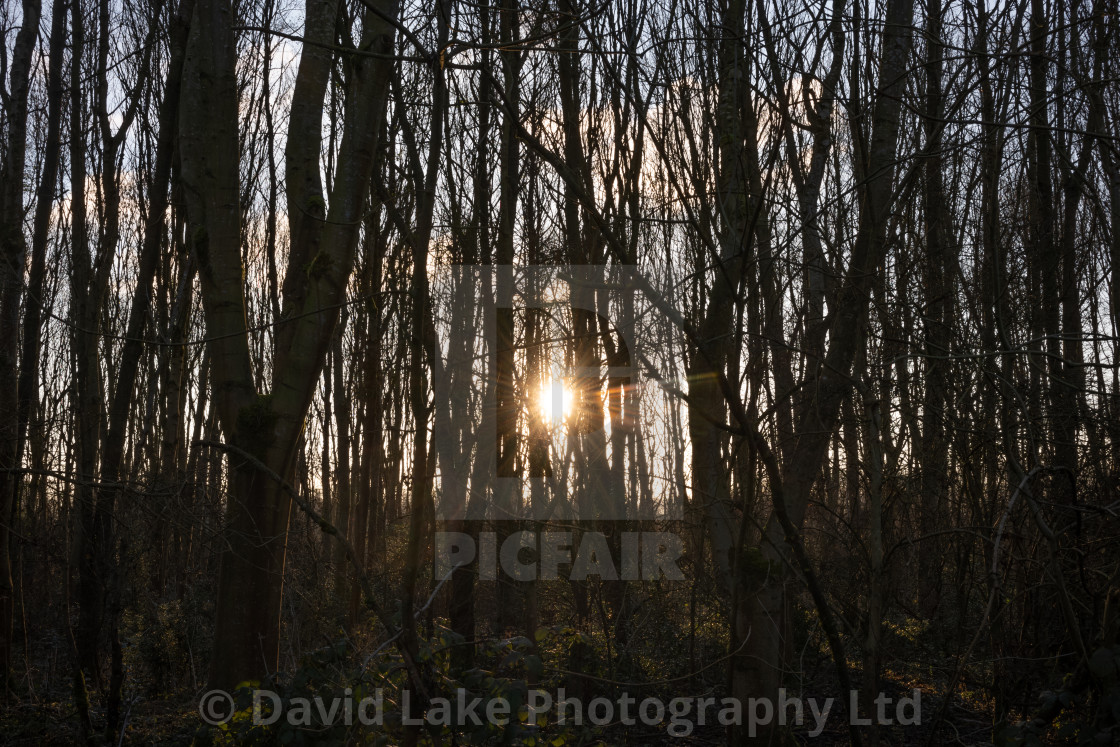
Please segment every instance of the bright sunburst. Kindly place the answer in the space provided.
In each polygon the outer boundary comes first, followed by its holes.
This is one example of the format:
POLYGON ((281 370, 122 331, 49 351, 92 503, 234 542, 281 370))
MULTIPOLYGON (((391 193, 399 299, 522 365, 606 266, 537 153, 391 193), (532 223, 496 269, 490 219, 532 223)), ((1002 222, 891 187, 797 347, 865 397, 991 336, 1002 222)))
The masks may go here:
POLYGON ((542 383, 538 399, 539 409, 542 417, 546 422, 553 423, 565 419, 571 412, 573 404, 573 394, 566 382, 561 379, 554 378, 542 383))

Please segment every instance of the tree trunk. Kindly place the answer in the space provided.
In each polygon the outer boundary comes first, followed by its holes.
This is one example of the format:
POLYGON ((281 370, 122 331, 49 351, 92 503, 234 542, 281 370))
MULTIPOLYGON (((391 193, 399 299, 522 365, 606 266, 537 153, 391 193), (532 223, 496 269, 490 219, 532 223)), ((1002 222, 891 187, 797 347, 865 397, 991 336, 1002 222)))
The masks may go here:
MULTIPOLYGON (((361 212, 365 206, 377 137, 385 116, 396 3, 381 1, 365 13, 363 47, 379 54, 361 57, 351 69, 342 138, 328 212, 318 173, 325 88, 335 31, 336 3, 309 0, 306 10, 306 39, 293 96, 286 159, 291 246, 288 272, 284 282, 284 317, 291 320, 278 327, 270 392, 257 393, 247 335, 240 230, 237 99, 232 9, 226 0, 199 0, 192 25, 184 83, 182 113, 183 169, 208 331, 212 339, 214 401, 227 442, 249 454, 284 479, 292 475, 303 424, 331 341, 352 266, 361 212)), ((231 456, 225 549, 221 558, 210 686, 229 690, 241 681, 262 679, 279 668, 279 628, 290 499, 273 479, 246 460, 231 456)))
POLYGON ((943 187, 942 138, 943 122, 942 66, 943 48, 941 44, 942 15, 941 0, 929 0, 927 21, 926 100, 924 127, 925 141, 925 174, 923 196, 925 227, 926 260, 923 266, 925 272, 926 304, 924 343, 925 391, 922 406, 921 444, 919 450, 921 469, 920 528, 924 537, 918 546, 919 558, 918 600, 920 610, 927 619, 935 616, 939 603, 943 546, 933 534, 939 529, 943 514, 948 464, 945 432, 948 361, 952 323, 952 285, 949 281, 951 266, 947 238, 950 234, 946 221, 945 197, 943 187))
MULTIPOLYGON (((39 28, 41 4, 38 0, 25 0, 22 5, 23 17, 10 64, 10 87, 4 102, 8 123, 8 141, 5 146, 5 158, 0 167, 0 676, 6 693, 9 686, 14 600, 10 552, 10 521, 13 514, 20 478, 17 471, 21 464, 18 427, 19 316, 23 288, 26 248, 23 230, 23 189, 27 137, 28 89, 32 59, 39 28)), ((52 22, 52 29, 58 30, 59 22, 52 22)))

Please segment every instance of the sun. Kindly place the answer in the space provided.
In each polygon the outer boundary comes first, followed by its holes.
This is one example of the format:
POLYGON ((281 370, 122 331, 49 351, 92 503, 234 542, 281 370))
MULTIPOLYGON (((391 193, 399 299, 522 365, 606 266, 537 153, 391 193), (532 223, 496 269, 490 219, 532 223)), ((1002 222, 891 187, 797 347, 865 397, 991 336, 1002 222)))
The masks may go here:
POLYGON ((541 416, 545 422, 554 423, 564 420, 571 414, 574 398, 571 389, 563 379, 553 378, 542 383, 538 398, 538 405, 541 416))

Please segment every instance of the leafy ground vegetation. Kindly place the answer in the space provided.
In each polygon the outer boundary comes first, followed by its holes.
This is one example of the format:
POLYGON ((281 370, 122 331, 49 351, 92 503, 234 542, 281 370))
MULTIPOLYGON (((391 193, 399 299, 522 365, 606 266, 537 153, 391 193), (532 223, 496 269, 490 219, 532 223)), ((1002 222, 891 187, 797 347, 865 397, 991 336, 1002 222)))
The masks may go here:
MULTIPOLYGON (((725 625, 726 604, 711 585, 664 580, 634 583, 634 608, 624 637, 603 617, 576 628, 568 581, 539 584, 540 626, 530 634, 500 636, 484 626, 474 644, 475 666, 457 672, 454 652, 469 646, 441 614, 449 596, 437 592, 419 618, 423 643, 418 660, 432 697, 504 698, 519 715, 506 724, 425 726, 417 740, 420 745, 522 745, 529 747, 572 745, 725 745, 727 728, 718 725, 714 706, 701 726, 693 708, 670 733, 671 717, 656 725, 609 723, 559 724, 553 708, 531 723, 526 705, 529 689, 564 693, 585 703, 599 696, 617 703, 622 692, 639 702, 651 696, 666 704, 674 698, 727 698, 728 644, 725 625)), ((297 598, 284 622, 292 668, 265 680, 239 685, 231 718, 216 727, 200 718, 199 699, 205 688, 196 663, 207 658, 213 605, 205 576, 185 580, 185 603, 152 605, 148 615, 127 618, 121 639, 128 679, 120 744, 213 745, 397 745, 405 741, 403 690, 410 688, 406 662, 368 616, 357 627, 344 625, 349 610, 309 574, 293 574, 290 592, 297 598), (381 689, 381 724, 367 725, 318 711, 314 699, 356 703, 381 689), (254 720, 254 689, 275 693, 260 700, 254 720), (301 699, 311 706, 294 718, 290 718, 301 699)), ((957 612, 982 621, 984 599, 958 596, 970 609, 958 610, 947 604, 944 618, 927 622, 897 611, 885 622, 881 691, 895 701, 921 690, 921 723, 878 727, 883 744, 1030 745, 1099 745, 1119 707, 1115 689, 1101 697, 1084 687, 1084 672, 1066 672, 1061 655, 998 668, 988 638, 952 621, 957 612), (1015 702, 1016 718, 996 727, 993 691, 1015 702), (1038 694, 1043 683, 1059 683, 1057 689, 1038 694)), ((793 616, 796 670, 788 696, 836 703, 818 734, 811 716, 781 733, 786 744, 849 745, 846 706, 851 694, 838 690, 835 666, 810 601, 802 595, 793 616)), ((83 740, 61 660, 31 661, 24 682, 34 686, 3 712, 0 739, 10 745, 67 745, 83 740)), ((306 568, 327 562, 310 525, 294 548, 306 568)), ((483 620, 498 620, 497 586, 480 582, 478 605, 483 620)), ((403 559, 405 534, 398 530, 387 546, 389 565, 403 559)), ((1093 663, 1108 682, 1108 648, 1099 647, 1093 663)), ((92 687, 91 717, 104 719, 104 699, 92 687)), ((602 586, 594 580, 586 588, 594 606, 601 604, 602 586)), ((859 647, 852 647, 849 666, 860 677, 859 647)), ((418 716, 415 695, 409 716, 418 716)))

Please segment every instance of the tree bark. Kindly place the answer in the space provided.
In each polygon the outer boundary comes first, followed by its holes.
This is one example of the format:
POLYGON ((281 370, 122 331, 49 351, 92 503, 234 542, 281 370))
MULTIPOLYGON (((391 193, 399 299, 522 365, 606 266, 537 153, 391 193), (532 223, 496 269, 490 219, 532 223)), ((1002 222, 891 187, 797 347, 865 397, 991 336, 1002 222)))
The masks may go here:
MULTIPOLYGON (((226 0, 199 0, 192 25, 184 83, 182 112, 183 170, 212 355, 214 400, 225 438, 284 478, 293 474, 303 422, 322 371, 352 267, 361 213, 366 203, 377 136, 385 116, 397 4, 388 0, 374 0, 364 19, 361 49, 375 54, 357 55, 350 72, 342 139, 328 208, 317 176, 326 70, 331 62, 322 45, 334 46, 336 3, 309 0, 306 9, 306 41, 293 96, 287 160, 291 246, 284 286, 283 319, 277 330, 270 391, 256 391, 247 335, 240 230, 237 99, 232 9, 226 0)), ((290 498, 269 476, 231 456, 225 549, 221 557, 210 686, 230 690, 239 682, 264 678, 279 667, 279 627, 290 498)))
POLYGON ((8 141, 5 146, 5 157, 0 167, 0 673, 6 693, 9 685, 14 602, 14 592, 10 561, 10 520, 13 515, 19 482, 20 455, 18 426, 19 316, 23 290, 26 248, 23 230, 23 189, 27 138, 28 92, 33 51, 36 45, 41 9, 40 0, 25 0, 22 5, 23 17, 10 62, 10 84, 4 100, 8 127, 8 141))

